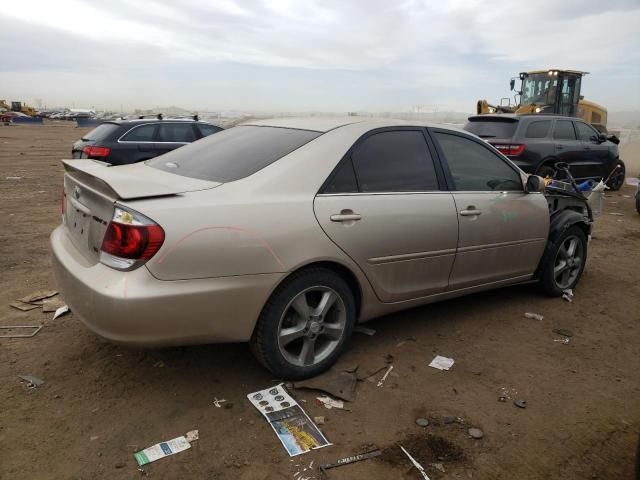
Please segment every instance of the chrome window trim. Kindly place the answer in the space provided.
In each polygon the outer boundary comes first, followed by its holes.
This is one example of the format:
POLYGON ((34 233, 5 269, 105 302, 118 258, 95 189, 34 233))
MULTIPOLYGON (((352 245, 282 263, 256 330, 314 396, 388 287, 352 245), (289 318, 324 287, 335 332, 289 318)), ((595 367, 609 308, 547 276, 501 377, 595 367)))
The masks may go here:
MULTIPOLYGON (((124 140, 123 138, 137 128, 150 125, 155 126, 160 124, 155 122, 153 123, 143 123, 135 126, 120 136, 116 142, 118 143, 129 144, 135 143, 136 144, 178 144, 187 145, 193 142, 185 142, 153 141, 124 140)), ((163 121, 165 125, 166 123, 175 124, 187 124, 192 125, 196 122, 185 122, 163 121)), ((195 139, 194 141, 199 140, 195 139)))

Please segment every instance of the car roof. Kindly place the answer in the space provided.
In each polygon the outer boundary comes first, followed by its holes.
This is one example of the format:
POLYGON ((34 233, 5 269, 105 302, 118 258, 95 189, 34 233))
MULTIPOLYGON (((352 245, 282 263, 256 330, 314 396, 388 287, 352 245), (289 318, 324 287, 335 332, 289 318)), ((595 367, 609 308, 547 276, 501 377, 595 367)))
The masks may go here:
POLYGON ((565 115, 537 113, 515 114, 503 113, 505 114, 487 114, 473 115, 468 117, 468 121, 477 121, 482 120, 493 121, 508 120, 506 121, 516 122, 522 119, 555 119, 578 120, 583 121, 585 120, 575 117, 570 117, 565 115))
POLYGON ((102 123, 111 123, 121 125, 128 125, 140 123, 170 122, 200 123, 208 124, 208 122, 200 120, 196 121, 190 118, 163 118, 162 120, 152 117, 153 118, 133 119, 123 119, 109 120, 102 123))
POLYGON ((250 121, 240 124, 244 126, 264 126, 297 129, 314 131, 324 133, 337 128, 356 124, 364 129, 370 129, 394 126, 413 126, 422 127, 445 128, 455 130, 460 130, 450 125, 434 124, 410 120, 384 119, 369 117, 362 117, 350 116, 348 117, 291 117, 273 118, 254 121, 250 121))

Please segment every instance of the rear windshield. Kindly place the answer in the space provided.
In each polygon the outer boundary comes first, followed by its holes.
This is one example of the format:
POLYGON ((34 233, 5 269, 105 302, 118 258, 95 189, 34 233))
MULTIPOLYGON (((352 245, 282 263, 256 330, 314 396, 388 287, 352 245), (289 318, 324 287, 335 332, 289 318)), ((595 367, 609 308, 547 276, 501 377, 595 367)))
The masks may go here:
POLYGON ((188 177, 217 182, 229 182, 249 176, 267 166, 319 136, 321 132, 285 128, 254 126, 239 126, 220 132, 148 161, 147 164, 155 168, 188 177))
POLYGON ((117 124, 111 123, 103 123, 98 126, 94 129, 89 132, 82 137, 83 140, 103 140, 110 136, 113 133, 121 127, 117 124))
POLYGON ((465 130, 474 134, 481 138, 487 138, 508 139, 512 138, 518 125, 518 121, 490 120, 479 119, 470 121, 464 126, 464 130, 465 130))

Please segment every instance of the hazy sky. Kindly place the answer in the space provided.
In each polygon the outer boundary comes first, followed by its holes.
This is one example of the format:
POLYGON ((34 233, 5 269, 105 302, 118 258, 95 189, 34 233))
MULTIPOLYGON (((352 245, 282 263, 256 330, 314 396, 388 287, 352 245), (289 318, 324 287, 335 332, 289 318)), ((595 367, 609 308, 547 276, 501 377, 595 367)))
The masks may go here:
POLYGON ((176 105, 195 110, 362 111, 399 111, 418 105, 428 109, 473 111, 478 97, 494 102, 509 94, 509 78, 527 69, 572 68, 591 72, 583 82, 583 95, 613 111, 640 110, 640 0, 580 0, 490 1, 437 0, 433 1, 309 0, 181 0, 43 0, 0 0, 0 98, 66 106, 126 109, 176 105))

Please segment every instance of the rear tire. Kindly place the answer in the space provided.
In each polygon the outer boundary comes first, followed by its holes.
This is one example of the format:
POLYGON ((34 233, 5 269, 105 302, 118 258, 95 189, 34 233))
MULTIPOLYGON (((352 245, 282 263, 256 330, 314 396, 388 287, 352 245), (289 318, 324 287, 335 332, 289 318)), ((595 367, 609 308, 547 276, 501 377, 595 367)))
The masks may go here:
POLYGON ((566 229, 554 242, 546 259, 540 278, 540 286, 544 293, 550 296, 561 296, 564 290, 575 288, 583 272, 586 263, 587 253, 587 239, 583 230, 579 227, 574 225, 566 229))
POLYGON ((608 188, 613 191, 617 191, 623 186, 625 179, 626 169, 625 165, 623 161, 620 160, 616 162, 616 167, 619 166, 618 170, 613 174, 607 183, 608 188))
POLYGON ((308 378, 322 373, 334 363, 346 346, 351 335, 356 318, 356 307, 353 293, 346 282, 336 272, 323 268, 309 268, 295 273, 276 289, 263 308, 250 342, 251 349, 259 362, 279 378, 294 380, 308 378))

